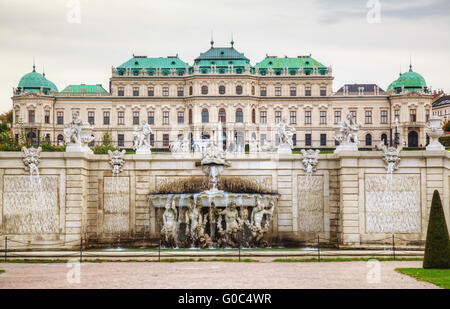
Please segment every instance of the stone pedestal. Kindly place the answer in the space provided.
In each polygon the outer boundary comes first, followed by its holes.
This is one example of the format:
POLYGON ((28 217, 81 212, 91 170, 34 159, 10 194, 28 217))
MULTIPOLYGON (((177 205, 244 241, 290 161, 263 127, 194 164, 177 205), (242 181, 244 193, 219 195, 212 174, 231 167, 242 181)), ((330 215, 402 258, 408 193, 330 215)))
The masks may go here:
POLYGON ((67 144, 66 148, 66 152, 81 152, 86 153, 93 154, 93 152, 90 148, 90 147, 86 145, 74 144, 67 144))
POLYGON ((433 140, 427 147, 426 145, 426 150, 428 151, 433 150, 437 150, 441 151, 446 149, 445 148, 438 140, 433 140))
POLYGON ((351 143, 343 142, 335 149, 334 153, 337 153, 341 151, 358 151, 358 147, 356 143, 351 143))
POLYGON ((277 151, 280 154, 292 154, 292 150, 290 145, 288 144, 280 144, 277 151))
POLYGON ((151 155, 151 151, 150 147, 144 146, 140 147, 136 149, 136 154, 146 154, 151 155))

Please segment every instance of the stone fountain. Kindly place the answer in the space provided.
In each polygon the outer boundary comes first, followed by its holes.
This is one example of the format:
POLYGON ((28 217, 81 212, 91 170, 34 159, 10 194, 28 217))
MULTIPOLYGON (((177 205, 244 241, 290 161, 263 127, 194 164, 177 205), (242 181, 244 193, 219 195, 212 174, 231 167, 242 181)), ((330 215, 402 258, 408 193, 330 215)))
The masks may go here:
POLYGON ((30 176, 36 175, 39 176, 38 164, 40 163, 40 153, 42 149, 41 147, 36 148, 32 147, 30 148, 22 147, 23 158, 22 159, 24 163, 25 167, 25 170, 30 172, 30 176))
POLYGON ((400 152, 400 148, 392 147, 387 147, 382 140, 378 146, 379 150, 380 149, 383 151, 384 155, 383 159, 386 164, 387 174, 392 174, 398 167, 400 160, 399 154, 400 152))
POLYGON ((221 183, 221 174, 224 168, 231 165, 225 160, 225 153, 214 142, 210 142, 203 154, 200 164, 207 180, 207 190, 188 190, 191 192, 176 192, 178 187, 185 188, 189 184, 195 183, 195 179, 177 180, 172 184, 168 184, 167 188, 172 188, 174 192, 154 193, 149 195, 149 200, 158 213, 158 209, 164 209, 163 213, 159 212, 162 223, 160 233, 163 246, 168 247, 182 247, 186 248, 193 247, 201 248, 218 247, 263 247, 269 244, 264 238, 265 233, 269 231, 279 194, 253 188, 253 192, 227 192, 219 187, 230 187, 242 185, 243 179, 229 177, 226 184, 221 183))
POLYGON ((112 167, 112 174, 115 176, 119 174, 122 170, 124 163, 124 156, 126 152, 125 150, 120 151, 118 150, 113 150, 115 151, 108 150, 109 160, 109 162, 112 167))

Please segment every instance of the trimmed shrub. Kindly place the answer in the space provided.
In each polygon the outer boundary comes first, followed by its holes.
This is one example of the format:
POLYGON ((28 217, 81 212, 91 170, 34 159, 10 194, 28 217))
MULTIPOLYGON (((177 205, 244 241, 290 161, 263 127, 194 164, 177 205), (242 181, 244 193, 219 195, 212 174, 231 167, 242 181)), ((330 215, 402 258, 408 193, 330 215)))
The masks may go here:
POLYGON ((42 149, 43 152, 64 152, 66 148, 66 146, 64 145, 56 146, 46 143, 41 143, 40 145, 42 149))
POLYGON ((446 135, 448 136, 443 136, 439 138, 439 142, 445 146, 448 147, 450 147, 450 135, 446 135))
POLYGON ((438 268, 442 269, 450 268, 450 243, 449 236, 439 192, 435 189, 433 196, 430 213, 425 248, 425 252, 423 264, 423 268, 438 268))

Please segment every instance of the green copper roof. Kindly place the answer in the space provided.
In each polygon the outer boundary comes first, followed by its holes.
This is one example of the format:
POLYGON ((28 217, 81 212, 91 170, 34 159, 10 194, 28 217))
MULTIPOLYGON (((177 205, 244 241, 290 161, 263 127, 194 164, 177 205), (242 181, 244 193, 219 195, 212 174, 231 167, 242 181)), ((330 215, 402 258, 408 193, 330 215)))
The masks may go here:
POLYGON ((189 64, 179 59, 178 56, 172 57, 147 58, 146 56, 135 56, 129 60, 118 67, 118 69, 131 68, 131 69, 166 68, 170 69, 171 68, 184 68, 189 67, 189 64))
POLYGON ((279 69, 286 68, 306 68, 321 67, 325 67, 324 65, 309 56, 292 58, 286 57, 282 58, 265 56, 267 57, 264 60, 256 64, 256 68, 281 68, 279 69))
POLYGON ((391 83, 388 87, 388 91, 394 90, 397 93, 401 93, 402 88, 408 91, 417 91, 422 89, 428 92, 428 88, 424 79, 419 73, 412 71, 412 67, 411 64, 409 72, 401 73, 398 79, 391 83))
POLYGON ((234 47, 220 47, 216 48, 212 46, 209 50, 203 53, 200 53, 200 56, 195 59, 195 63, 197 63, 202 60, 243 60, 247 62, 248 64, 249 60, 249 59, 245 57, 243 53, 238 52, 234 47))
POLYGON ((71 85, 67 86, 63 91, 62 89, 61 93, 107 93, 107 91, 103 88, 101 84, 93 85, 79 84, 76 85, 71 85))
POLYGON ((35 71, 35 66, 33 66, 33 71, 29 73, 28 73, 21 78, 18 85, 18 88, 24 88, 22 89, 26 92, 32 91, 33 92, 39 91, 42 88, 44 92, 48 94, 51 90, 58 91, 56 85, 52 82, 46 79, 45 76, 35 71))

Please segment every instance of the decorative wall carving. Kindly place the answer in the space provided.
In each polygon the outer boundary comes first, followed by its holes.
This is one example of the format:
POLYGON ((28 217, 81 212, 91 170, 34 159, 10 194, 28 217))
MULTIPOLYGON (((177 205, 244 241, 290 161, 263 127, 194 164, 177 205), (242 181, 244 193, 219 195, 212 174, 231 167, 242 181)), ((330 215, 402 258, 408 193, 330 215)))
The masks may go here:
POLYGON ((365 195, 366 203, 365 207, 366 227, 366 232, 389 233, 419 233, 421 229, 420 196, 420 179, 419 175, 402 175, 394 174, 392 175, 366 175, 365 184, 365 195))
POLYGON ((58 176, 40 176, 40 178, 25 176, 4 176, 3 207, 3 214, 6 234, 34 234, 55 233, 59 233, 59 217, 58 194, 58 176))
POLYGON ((129 177, 119 177, 104 177, 104 210, 103 231, 106 233, 119 233, 128 232, 129 228, 129 194, 130 188, 129 181, 129 177))
POLYGON ((298 204, 299 230, 303 232, 320 232, 324 230, 324 195, 323 180, 322 176, 298 176, 298 204))

